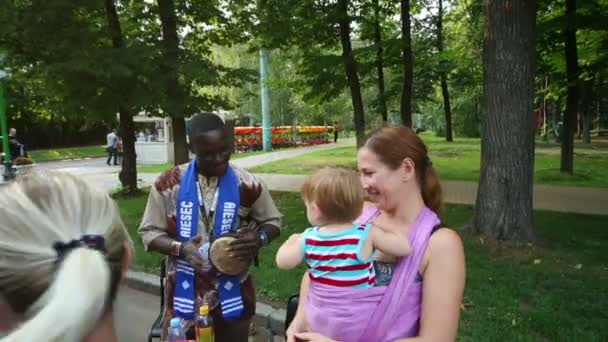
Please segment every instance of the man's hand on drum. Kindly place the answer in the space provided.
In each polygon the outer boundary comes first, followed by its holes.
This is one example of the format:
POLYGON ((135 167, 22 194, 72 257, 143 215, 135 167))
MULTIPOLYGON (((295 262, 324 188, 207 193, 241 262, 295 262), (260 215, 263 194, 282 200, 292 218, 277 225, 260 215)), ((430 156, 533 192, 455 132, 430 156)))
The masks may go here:
POLYGON ((236 240, 232 241, 230 244, 230 255, 236 258, 247 261, 251 260, 257 255, 259 250, 262 246, 262 242, 260 236, 256 231, 250 230, 240 231, 237 236, 236 240))
POLYGON ((199 250, 200 245, 202 240, 202 236, 198 236, 182 244, 180 251, 180 257, 186 261, 193 267, 198 270, 203 270, 204 266, 203 260, 199 250))

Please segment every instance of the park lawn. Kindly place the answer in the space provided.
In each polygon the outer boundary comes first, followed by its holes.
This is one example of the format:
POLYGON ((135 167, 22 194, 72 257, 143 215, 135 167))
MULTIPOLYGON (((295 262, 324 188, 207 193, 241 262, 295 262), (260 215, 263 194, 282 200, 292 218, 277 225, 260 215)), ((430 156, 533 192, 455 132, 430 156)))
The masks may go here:
MULTIPOLYGON (((608 256, 601 247, 608 245, 608 232, 605 228, 606 216, 597 216, 535 211, 535 220, 540 241, 537 245, 511 246, 497 245, 474 236, 464 235, 464 240, 467 263, 467 281, 458 341, 608 341, 608 298, 605 287, 608 282, 608 256)), ((297 193, 273 192, 273 198, 283 215, 284 231, 280 237, 261 253, 260 260, 262 268, 252 268, 258 292, 263 297, 282 302, 297 291, 304 270, 303 265, 291 271, 281 271, 274 267, 274 256, 281 243, 293 233, 302 231, 307 225, 303 205, 297 193)), ((158 272, 159 255, 144 252, 136 230, 144 208, 146 196, 138 198, 118 200, 123 216, 136 247, 135 269, 158 272)), ((443 221, 451 227, 461 227, 469 221, 472 215, 471 206, 448 205, 442 215, 443 221)))
MULTIPOLYGON (((608 187, 608 143, 597 143, 587 146, 576 144, 575 153, 575 172, 572 176, 564 175, 559 172, 560 161, 559 144, 539 143, 536 149, 535 160, 535 184, 542 184, 572 186, 599 187, 608 187)), ((478 181, 480 164, 480 140, 471 138, 458 138, 454 143, 447 143, 443 139, 427 134, 422 134, 423 138, 428 146, 431 159, 441 178, 447 180, 478 181)), ((256 173, 297 174, 309 174, 324 166, 338 166, 356 169, 356 147, 343 147, 337 149, 322 151, 258 166, 249 170, 256 173)))
MULTIPOLYGON (((173 167, 173 164, 165 163, 166 164, 144 165, 138 165, 137 169, 138 173, 160 173, 165 171, 173 167)), ((248 157, 264 153, 263 151, 255 151, 251 152, 241 152, 232 154, 231 159, 232 160, 248 157)))
POLYGON ((38 150, 28 151, 29 156, 36 162, 56 160, 65 159, 93 157, 101 157, 107 155, 104 145, 94 145, 92 146, 83 146, 77 147, 63 148, 44 150, 38 150))

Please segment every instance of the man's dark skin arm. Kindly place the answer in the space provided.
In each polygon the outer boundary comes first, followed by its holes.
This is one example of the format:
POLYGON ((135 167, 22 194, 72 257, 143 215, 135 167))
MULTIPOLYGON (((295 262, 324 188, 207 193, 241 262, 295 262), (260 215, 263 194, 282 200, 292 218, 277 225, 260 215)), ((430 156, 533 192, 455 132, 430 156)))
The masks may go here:
MULTIPOLYGON (((257 255, 259 250, 263 245, 260 235, 261 230, 268 236, 268 243, 280 235, 280 231, 278 227, 268 224, 266 225, 262 224, 258 231, 249 231, 239 234, 239 238, 231 244, 231 256, 244 260, 251 260, 257 255)), ((180 251, 180 257, 187 261, 196 269, 203 269, 203 261, 199 249, 202 237, 198 236, 182 244, 180 251)), ((175 240, 167 236, 159 236, 150 242, 149 249, 165 255, 170 255, 171 249, 171 245, 175 240)))
POLYGON ((273 225, 263 223, 257 231, 249 231, 239 234, 239 238, 231 243, 231 253, 230 255, 236 258, 244 260, 250 260, 257 256, 259 249, 263 246, 263 242, 260 236, 260 232, 265 233, 268 238, 268 242, 270 242, 274 239, 279 236, 280 232, 279 228, 273 225))
MULTIPOLYGON (((179 256, 186 261, 196 269, 201 270, 203 269, 203 260, 199 252, 199 247, 202 240, 202 236, 198 236, 182 244, 179 256)), ((175 240, 167 236, 159 236, 150 242, 149 249, 165 255, 170 255, 171 249, 171 245, 175 240)))
MULTIPOLYGON (((280 234, 280 228, 270 224, 261 223, 259 228, 255 231, 249 230, 243 232, 239 232, 237 239, 230 244, 231 248, 231 256, 243 260, 252 260, 258 255, 260 248, 264 246, 264 243, 261 237, 262 232, 266 235, 268 244, 280 234)), ((241 184, 240 190, 241 205, 250 209, 253 204, 259 197, 262 192, 262 186, 260 183, 253 182, 241 184)))

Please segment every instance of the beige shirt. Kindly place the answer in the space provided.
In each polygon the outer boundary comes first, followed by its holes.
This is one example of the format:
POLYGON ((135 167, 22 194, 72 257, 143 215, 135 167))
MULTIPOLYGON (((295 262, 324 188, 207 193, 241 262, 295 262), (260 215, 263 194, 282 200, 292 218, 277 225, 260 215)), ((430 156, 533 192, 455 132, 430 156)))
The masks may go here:
MULTIPOLYGON (((159 176, 151 190, 139 230, 145 250, 148 250, 151 242, 160 236, 165 236, 175 239, 177 235, 176 228, 176 212, 177 196, 180 186, 181 176, 185 171, 187 164, 168 171, 159 176)), ((262 224, 266 224, 281 228, 281 215, 272 200, 267 186, 258 178, 241 168, 232 166, 239 180, 241 192, 251 188, 250 184, 261 184, 261 192, 249 208, 242 207, 244 196, 241 196, 241 204, 236 224, 239 229, 258 229, 262 224)), ((200 305, 205 299, 212 311, 217 310, 218 301, 217 296, 217 280, 213 272, 202 272, 195 271, 196 282, 197 304, 200 305)), ((176 277, 175 272, 176 266, 175 257, 167 255, 167 274, 165 292, 165 309, 163 325, 165 332, 173 313, 173 299, 176 277)), ((251 281, 248 281, 248 271, 241 275, 243 300, 247 314, 251 316, 255 313, 255 295, 251 281)), ((199 175, 199 182, 202 191, 205 210, 208 215, 218 183, 218 178, 214 177, 209 180, 199 175)), ((205 243, 208 239, 208 232, 213 226, 213 221, 206 224, 203 215, 199 215, 197 234, 203 236, 205 243)), ((246 197, 254 199, 253 192, 245 192, 246 197)))
MULTIPOLYGON (((157 185, 152 187, 139 230, 145 250, 148 250, 150 242, 160 236, 175 236, 175 227, 171 218, 175 218, 177 198, 177 194, 179 190, 179 183, 175 184, 170 184, 165 188, 157 185)), ((256 229, 262 224, 269 224, 281 229, 281 215, 271 198, 268 188, 259 178, 252 175, 246 170, 232 165, 240 183, 248 183, 255 182, 262 185, 262 191, 259 197, 250 208, 239 207, 239 216, 236 223, 238 228, 256 229)), ((199 182, 202 192, 205 211, 208 217, 219 178, 213 177, 209 179, 199 175, 199 182)), ((210 223, 210 228, 205 223, 204 215, 199 215, 197 234, 203 236, 203 243, 208 240, 208 231, 213 229, 213 219, 210 223)), ((183 173, 188 164, 179 166, 183 173)))

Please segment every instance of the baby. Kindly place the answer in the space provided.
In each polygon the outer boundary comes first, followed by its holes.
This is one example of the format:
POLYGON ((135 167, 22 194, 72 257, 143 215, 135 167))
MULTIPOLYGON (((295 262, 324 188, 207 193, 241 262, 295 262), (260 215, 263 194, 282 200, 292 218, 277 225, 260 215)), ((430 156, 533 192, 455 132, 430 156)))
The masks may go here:
POLYGON ((373 252, 377 249, 385 254, 400 257, 410 253, 411 248, 406 235, 395 231, 385 229, 381 227, 355 221, 362 211, 364 203, 364 192, 357 175, 353 171, 339 168, 324 168, 307 178, 302 188, 302 195, 307 211, 307 218, 312 226, 300 234, 293 234, 279 249, 276 256, 277 266, 282 269, 291 269, 305 261, 311 281, 330 286, 357 288, 369 288, 374 286, 375 274, 372 260, 373 252))

